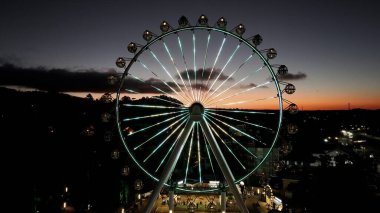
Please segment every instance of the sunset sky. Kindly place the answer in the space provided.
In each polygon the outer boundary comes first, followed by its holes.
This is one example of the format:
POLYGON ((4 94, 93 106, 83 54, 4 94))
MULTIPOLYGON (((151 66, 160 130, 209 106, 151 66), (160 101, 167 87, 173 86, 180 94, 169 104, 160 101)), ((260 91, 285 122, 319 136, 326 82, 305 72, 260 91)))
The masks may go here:
MULTIPOLYGON (((380 109, 380 51, 380 23, 379 2, 370 0, 355 1, 351 0, 330 1, 326 0, 305 0, 241 1, 202 1, 198 0, 188 1, 163 0, 159 1, 109 1, 91 0, 76 1, 36 0, 32 1, 6 0, 1 3, 0 12, 1 16, 0 23, 0 66, 7 63, 26 69, 42 67, 47 70, 59 69, 71 72, 84 71, 94 71, 104 73, 116 70, 115 59, 120 56, 131 57, 125 48, 130 41, 143 42, 141 35, 146 29, 159 34, 159 25, 164 19, 175 26, 179 17, 185 14, 194 24, 201 13, 207 15, 210 23, 215 23, 221 15, 228 20, 228 30, 241 23, 246 27, 245 38, 259 33, 264 39, 263 48, 275 47, 279 55, 273 63, 286 64, 292 74, 302 73, 306 77, 296 80, 289 80, 298 87, 296 93, 287 99, 298 104, 300 108, 305 110, 348 109, 348 102, 352 108, 380 109)), ((87 91, 77 91, 83 94, 87 91)))

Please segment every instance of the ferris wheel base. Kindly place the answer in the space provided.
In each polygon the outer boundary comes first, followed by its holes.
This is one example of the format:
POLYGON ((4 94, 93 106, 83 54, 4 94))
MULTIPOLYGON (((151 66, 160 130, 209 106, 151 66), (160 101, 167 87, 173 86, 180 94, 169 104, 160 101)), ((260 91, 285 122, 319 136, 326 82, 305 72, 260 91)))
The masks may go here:
POLYGON ((190 117, 186 124, 185 128, 177 142, 161 174, 161 176, 156 187, 153 191, 149 199, 148 204, 146 208, 145 213, 151 213, 153 209, 155 203, 163 186, 167 182, 171 175, 174 169, 181 154, 192 129, 193 125, 197 122, 199 122, 208 142, 218 164, 231 191, 236 200, 239 207, 240 211, 245 213, 249 213, 240 194, 235 183, 235 179, 227 163, 215 138, 211 132, 209 125, 203 116, 199 117, 199 113, 193 113, 190 117))

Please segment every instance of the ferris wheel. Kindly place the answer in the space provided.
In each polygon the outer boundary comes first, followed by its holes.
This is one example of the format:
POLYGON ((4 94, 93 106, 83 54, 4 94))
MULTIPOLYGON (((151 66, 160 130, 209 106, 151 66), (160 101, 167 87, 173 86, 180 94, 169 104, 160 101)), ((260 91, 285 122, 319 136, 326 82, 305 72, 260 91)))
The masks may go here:
POLYGON ((201 192, 217 190, 210 183, 226 181, 236 197, 238 192, 235 183, 242 181, 255 172, 269 155, 278 137, 282 121, 283 110, 289 109, 293 112, 298 110, 296 105, 282 97, 283 93, 292 94, 296 90, 294 85, 279 81, 278 76, 287 74, 288 70, 285 65, 269 63, 278 55, 274 48, 258 49, 263 40, 259 34, 244 39, 245 27, 242 23, 228 31, 226 18, 219 18, 214 25, 209 25, 206 15, 201 15, 195 24, 191 24, 185 16, 180 17, 176 28, 164 20, 160 26, 161 33, 156 34, 148 30, 143 32, 144 44, 132 42, 128 44, 127 49, 132 55, 128 57, 119 57, 116 61, 116 65, 124 70, 116 98, 116 116, 119 133, 126 150, 135 163, 149 176, 158 182, 158 189, 170 180, 175 183, 178 190, 201 192), (283 90, 280 85, 286 85, 283 90))

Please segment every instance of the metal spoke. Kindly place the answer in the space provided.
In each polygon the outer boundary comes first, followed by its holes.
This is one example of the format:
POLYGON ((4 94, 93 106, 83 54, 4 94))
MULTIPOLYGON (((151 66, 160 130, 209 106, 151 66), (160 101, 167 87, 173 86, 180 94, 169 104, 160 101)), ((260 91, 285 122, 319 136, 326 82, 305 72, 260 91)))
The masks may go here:
POLYGON ((187 182, 187 178, 189 166, 191 154, 193 143, 194 132, 194 128, 192 128, 191 138, 189 148, 188 156, 187 160, 187 164, 185 174, 184 184, 188 183, 187 182))
POLYGON ((171 101, 167 100, 154 96, 150 98, 155 99, 170 103, 181 106, 183 106, 183 104, 178 103, 171 101))
MULTIPOLYGON (((241 70, 241 69, 249 60, 253 58, 254 53, 253 53, 236 69, 219 85, 209 96, 205 101, 207 104, 207 102, 211 97, 212 99, 213 94, 217 91, 218 91, 220 87, 224 85, 229 79, 231 79, 234 74, 241 70)), ((215 96, 217 97, 220 95, 215 96)))
POLYGON ((183 116, 187 113, 182 113, 182 114, 174 116, 174 117, 169 118, 165 120, 154 124, 144 128, 140 129, 136 131, 134 131, 127 135, 130 136, 136 134, 140 132, 146 131, 147 130, 153 127, 160 125, 160 124, 168 122, 177 118, 181 116, 183 116))
MULTIPOLYGON (((152 73, 152 74, 172 91, 185 101, 187 104, 189 101, 189 100, 181 95, 165 81, 163 80, 146 65, 139 60, 138 61, 144 69, 152 73)), ((152 87, 161 92, 170 96, 167 92, 165 92, 158 88, 152 85, 151 85, 152 87)), ((132 76, 135 78, 139 80, 144 83, 146 83, 146 82, 142 80, 135 76, 132 76)), ((130 73, 129 75, 131 75, 130 73)))
POLYGON ((262 98, 254 100, 248 100, 235 102, 231 102, 222 104, 219 105, 223 106, 234 105, 234 106, 236 105, 245 103, 250 102, 262 101, 266 100, 273 99, 277 98, 277 96, 271 96, 273 97, 262 98))
POLYGON ((199 178, 199 182, 202 183, 202 176, 201 161, 200 143, 199 130, 199 123, 196 123, 197 135, 197 148, 198 158, 198 162, 199 178))
MULTIPOLYGON (((206 102, 206 105, 210 105, 209 103, 216 99, 216 98, 222 94, 223 94, 236 86, 240 83, 244 81, 249 77, 252 72, 250 73, 246 76, 239 80, 238 82, 231 86, 227 88, 215 96, 211 99, 206 102)), ((257 69, 254 73, 256 73, 264 68, 266 65, 263 66, 257 69)))
POLYGON ((261 141, 256 138, 245 132, 240 130, 232 125, 229 124, 213 116, 208 114, 207 117, 212 118, 216 120, 226 126, 227 126, 232 129, 236 131, 253 140, 261 143, 265 145, 266 145, 265 143, 261 141))
POLYGON ((272 82, 270 81, 266 81, 268 82, 265 82, 259 85, 255 86, 252 87, 239 92, 235 93, 224 98, 222 98, 216 101, 209 104, 210 105, 215 104, 228 99, 244 93, 249 92, 255 89, 265 86, 270 83, 272 82))
POLYGON ((210 125, 209 125, 212 131, 222 142, 222 144, 224 144, 227 149, 232 155, 241 166, 245 171, 246 169, 246 168, 238 158, 235 154, 228 146, 226 143, 220 136, 214 128, 210 125))
POLYGON ((226 135, 229 137, 242 148, 252 156, 256 158, 258 157, 255 155, 244 146, 232 136, 226 131, 221 127, 213 121, 209 118, 211 117, 206 116, 205 118, 213 124, 221 131, 226 135))
POLYGON ((157 117, 170 115, 175 114, 182 112, 186 111, 185 110, 181 110, 183 111, 169 112, 155 114, 144 116, 135 117, 123 119, 123 121, 127 121, 136 120, 148 118, 157 117))
MULTIPOLYGON (((197 88, 197 74, 196 57, 196 40, 194 30, 193 33, 192 39, 193 43, 193 66, 195 85, 195 89, 197 88)), ((197 91, 195 90, 194 99, 196 102, 197 98, 197 91)))
POLYGON ((194 93, 193 88, 192 86, 190 77, 188 71, 188 67, 186 59, 183 51, 181 38, 180 37, 178 33, 177 35, 178 45, 179 45, 183 60, 185 65, 185 69, 187 76, 189 84, 193 99, 191 100, 194 101, 194 93))
POLYGON ((210 114, 225 118, 231 120, 240 122, 246 124, 257 127, 265 129, 272 131, 273 131, 273 129, 260 125, 248 122, 238 119, 233 118, 228 116, 221 115, 213 112, 207 112, 207 114, 210 114))
POLYGON ((184 129, 182 129, 180 133, 178 135, 174 143, 173 142, 170 148, 167 152, 163 159, 161 161, 159 165, 155 171, 155 174, 163 164, 164 162, 171 152, 175 145, 178 141, 178 140, 182 135, 184 131, 184 129))
POLYGON ((179 69, 173 58, 171 53, 164 40, 163 39, 161 40, 168 55, 172 63, 175 68, 176 71, 182 82, 182 83, 184 86, 187 92, 186 95, 189 97, 188 93, 189 91, 183 79, 179 69))
MULTIPOLYGON (((185 120, 179 124, 163 141, 143 160, 144 163, 155 153, 162 147, 162 145, 166 143, 174 133, 176 133, 179 128, 183 125, 184 125, 187 120, 185 120)), ((183 132, 183 129, 182 130, 183 132)))
POLYGON ((231 54, 229 58, 223 67, 220 71, 217 77, 218 78, 215 78, 213 82, 209 88, 207 92, 207 96, 205 98, 206 101, 209 97, 209 94, 208 93, 210 92, 214 85, 218 80, 221 75, 225 69, 231 61, 240 47, 241 45, 241 43, 239 43, 236 47, 232 54, 231 54))
MULTIPOLYGON (((226 40, 226 36, 225 36, 222 42, 222 43, 219 48, 217 55, 215 59, 211 70, 207 80, 206 83, 206 84, 205 88, 209 87, 208 86, 209 81, 215 68, 215 66, 219 59, 220 54, 222 50, 226 40)), ((208 94, 205 93, 207 92, 202 92, 201 100, 203 100, 203 97, 208 94)))
POLYGON ((150 105, 145 105, 129 104, 123 104, 123 106, 132 107, 145 108, 149 108, 164 109, 188 109, 185 107, 174 107, 166 106, 150 105))
POLYGON ((234 110, 220 109, 216 109, 208 108, 206 109, 205 110, 205 111, 209 111, 222 112, 239 113, 256 114, 260 114, 275 115, 275 113, 264 112, 248 110, 234 110))
POLYGON ((165 131, 169 129, 176 124, 182 120, 185 120, 183 119, 187 118, 187 116, 185 116, 180 119, 174 122, 168 126, 169 127, 164 128, 148 139, 139 145, 135 147, 134 146, 134 150, 136 150, 148 142, 165 132, 165 131))
POLYGON ((211 35, 210 31, 209 31, 207 39, 206 49, 205 51, 203 64, 202 73, 201 80, 201 84, 199 88, 199 92, 197 101, 200 101, 200 98, 203 84, 204 74, 206 64, 207 56, 208 56, 209 44, 211 39, 211 35))
POLYGON ((208 145, 206 142, 206 138, 204 132, 203 135, 202 133, 203 137, 204 140, 207 153, 210 163, 211 167, 214 177, 215 180, 216 178, 215 172, 214 168, 210 153, 208 145))
MULTIPOLYGON (((149 51, 155 60, 159 63, 161 67, 172 80, 178 88, 184 95, 185 93, 175 80, 168 70, 166 68, 158 58, 153 51, 149 49, 149 51)), ((185 100, 186 98, 177 92, 176 93, 176 94, 182 96, 185 100)))

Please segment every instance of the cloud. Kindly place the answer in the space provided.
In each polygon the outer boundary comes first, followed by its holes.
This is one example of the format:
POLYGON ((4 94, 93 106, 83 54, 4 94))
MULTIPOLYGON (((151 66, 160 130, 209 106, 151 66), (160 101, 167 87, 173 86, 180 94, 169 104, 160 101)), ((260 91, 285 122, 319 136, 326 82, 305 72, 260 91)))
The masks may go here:
POLYGON ((308 76, 305 73, 299 72, 296 74, 288 73, 285 75, 279 75, 279 80, 302 80, 306 78, 308 76))
MULTIPOLYGON (((247 89, 257 87, 258 85, 254 83, 250 83, 248 84, 243 84, 238 87, 242 89, 247 89)), ((268 88, 268 86, 264 86, 266 85, 258 87, 259 88, 268 88)))
POLYGON ((155 93, 159 94, 163 93, 160 91, 163 91, 167 93, 173 93, 173 89, 177 91, 178 92, 180 91, 178 87, 179 85, 179 87, 183 88, 183 86, 179 84, 178 85, 178 86, 173 82, 165 82, 165 83, 158 79, 152 78, 149 79, 144 81, 143 82, 134 78, 130 77, 129 77, 125 79, 124 84, 127 90, 125 91, 128 93, 133 93, 132 91, 140 93, 155 93))
MULTIPOLYGON (((211 71, 211 68, 208 68, 203 71, 203 69, 198 69, 197 72, 197 81, 206 80, 206 82, 209 77, 210 76, 210 80, 213 80, 217 78, 220 73, 218 80, 221 81, 225 80, 229 77, 223 73, 220 74, 221 70, 219 69, 214 69, 212 72, 211 77, 210 75, 211 71)), ((194 70, 188 70, 187 72, 185 71, 180 72, 180 74, 184 81, 187 81, 188 79, 188 74, 191 81, 193 81, 195 80, 195 75, 194 70)), ((233 78, 229 78, 228 81, 232 81, 234 80, 233 78)), ((179 79, 180 79, 180 77, 177 73, 176 78, 179 79)))
POLYGON ((32 88, 45 91, 66 92, 112 92, 116 91, 116 85, 110 85, 107 83, 107 79, 111 74, 115 74, 115 70, 111 70, 108 72, 98 72, 95 70, 91 70, 73 71, 65 69, 47 69, 43 67, 33 68, 25 68, 17 67, 11 64, 5 64, 0 67, 0 85, 7 86, 15 86, 32 88))

